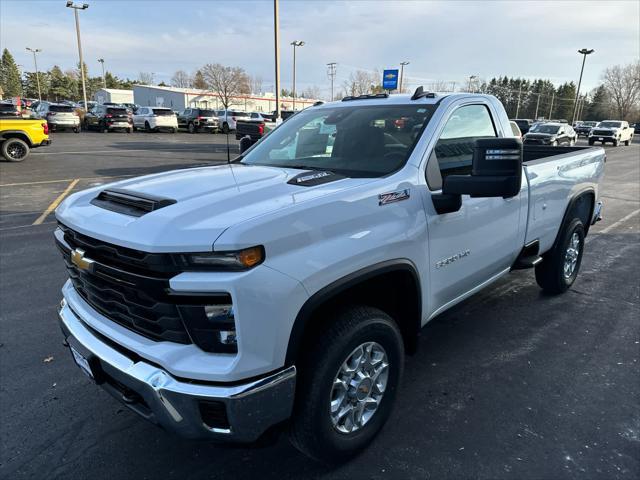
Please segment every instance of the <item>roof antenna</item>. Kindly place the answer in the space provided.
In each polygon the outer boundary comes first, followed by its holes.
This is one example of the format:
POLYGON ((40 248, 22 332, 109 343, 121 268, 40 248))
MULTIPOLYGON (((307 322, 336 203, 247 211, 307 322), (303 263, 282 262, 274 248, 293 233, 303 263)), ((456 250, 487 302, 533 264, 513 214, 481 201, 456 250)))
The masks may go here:
POLYGON ((424 95, 424 91, 423 86, 418 86, 420 87, 417 87, 414 93, 411 98, 411 100, 415 100, 418 99, 424 95))

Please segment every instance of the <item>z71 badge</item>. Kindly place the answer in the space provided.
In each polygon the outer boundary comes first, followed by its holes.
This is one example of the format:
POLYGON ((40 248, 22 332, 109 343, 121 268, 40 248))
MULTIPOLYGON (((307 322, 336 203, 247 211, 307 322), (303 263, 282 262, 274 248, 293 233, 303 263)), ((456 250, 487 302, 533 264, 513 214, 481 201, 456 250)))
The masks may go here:
POLYGON ((379 206, 381 206, 409 199, 410 197, 410 189, 404 189, 404 190, 387 193, 381 194, 379 196, 379 206))

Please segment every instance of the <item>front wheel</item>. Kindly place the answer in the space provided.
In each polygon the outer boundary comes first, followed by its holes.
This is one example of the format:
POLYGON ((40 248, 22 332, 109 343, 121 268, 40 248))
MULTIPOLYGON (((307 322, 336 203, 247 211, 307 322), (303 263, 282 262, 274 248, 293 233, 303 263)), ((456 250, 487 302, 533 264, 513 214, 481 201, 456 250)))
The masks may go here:
POLYGON ((627 140, 625 140, 624 143, 625 146, 629 146, 630 144, 631 139, 627 140))
POLYGON ((535 267, 535 272, 536 282, 546 293, 557 294, 565 292, 574 282, 577 277, 580 266, 584 248, 585 233, 583 224, 580 219, 574 218, 567 225, 561 233, 557 243, 550 251, 543 255, 543 261, 535 267))
POLYGON ((613 145, 614 147, 618 147, 619 145, 619 141, 620 140, 617 139, 613 140, 613 145))
POLYGON ((196 133, 197 130, 195 126, 191 121, 188 125, 188 132, 192 134, 196 133))
POLYGON ((2 142, 0 149, 2 154, 6 161, 13 162, 20 162, 27 158, 29 153, 30 149, 28 144, 22 140, 17 138, 10 138, 2 142))
POLYGON ((223 125, 222 130, 225 134, 229 133, 230 129, 229 124, 225 122, 223 125))
POLYGON ((80 133, 80 128, 78 127, 74 127, 73 130, 74 133, 80 133))
POLYGON ((365 306, 343 309, 322 333, 306 346, 307 350, 299 365, 298 387, 291 425, 290 438, 293 445, 307 455, 318 460, 331 463, 340 461, 354 455, 368 444, 383 426, 391 413, 403 368, 404 354, 402 336, 395 322, 385 313, 377 309, 365 306))
POLYGON ((594 144, 594 140, 590 139, 588 141, 589 146, 593 146, 594 144))

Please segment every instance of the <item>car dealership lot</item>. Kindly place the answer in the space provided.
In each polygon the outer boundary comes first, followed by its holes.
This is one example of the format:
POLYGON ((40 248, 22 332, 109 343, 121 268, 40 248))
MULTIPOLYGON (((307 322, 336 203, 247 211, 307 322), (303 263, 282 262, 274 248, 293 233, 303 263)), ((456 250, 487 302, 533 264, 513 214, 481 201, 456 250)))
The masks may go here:
MULTIPOLYGON (((0 163, 0 303, 0 366, 1 477, 5 478, 256 478, 478 478, 634 478, 640 475, 640 364, 639 287, 638 260, 640 253, 640 145, 607 149, 608 160, 603 192, 605 220, 591 229, 580 276, 571 291, 561 297, 542 296, 530 271, 516 272, 433 321, 423 330, 418 353, 409 358, 393 418, 370 447, 357 458, 335 469, 312 463, 288 445, 284 438, 263 448, 233 448, 180 440, 139 419, 82 375, 63 346, 56 319, 56 308, 66 273, 51 234, 56 225, 50 211, 62 194, 114 179, 166 170, 226 161, 225 135, 199 134, 93 133, 55 133, 52 146, 36 150, 23 164, 0 163)), ((238 147, 230 135, 233 152, 238 147)))

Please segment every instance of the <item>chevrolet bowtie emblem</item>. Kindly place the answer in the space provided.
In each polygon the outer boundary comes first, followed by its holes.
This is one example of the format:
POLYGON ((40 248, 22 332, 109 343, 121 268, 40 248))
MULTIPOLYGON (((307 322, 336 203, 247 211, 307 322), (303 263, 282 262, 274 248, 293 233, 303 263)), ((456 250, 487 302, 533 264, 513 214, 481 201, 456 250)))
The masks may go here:
POLYGON ((71 261, 78 269, 83 270, 91 270, 93 266, 94 261, 84 256, 85 254, 84 250, 76 249, 71 252, 71 261))

